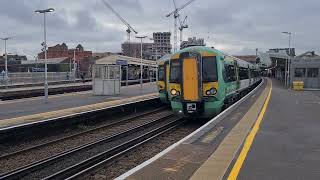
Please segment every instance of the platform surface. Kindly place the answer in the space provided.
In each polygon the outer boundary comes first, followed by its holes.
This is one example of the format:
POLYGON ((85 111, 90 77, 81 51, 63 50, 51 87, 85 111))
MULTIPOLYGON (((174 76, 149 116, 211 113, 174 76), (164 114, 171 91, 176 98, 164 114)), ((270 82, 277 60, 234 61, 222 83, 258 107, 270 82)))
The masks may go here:
POLYGON ((257 135, 254 140, 246 159, 239 173, 238 179, 245 180, 270 180, 297 179, 320 180, 320 95, 320 91, 295 91, 284 88, 279 81, 273 80, 273 89, 269 105, 257 135))
POLYGON ((102 107, 107 105, 111 106, 113 101, 117 104, 121 103, 120 101, 126 102, 131 100, 133 101, 139 97, 157 96, 157 89, 155 83, 148 83, 143 85, 144 88, 140 89, 140 85, 134 85, 126 87, 121 87, 121 95, 105 96, 94 96, 91 91, 80 92, 74 93, 70 93, 58 95, 53 95, 49 96, 49 103, 44 103, 43 97, 39 97, 22 99, 6 101, 0 101, 0 128, 4 124, 3 121, 7 121, 8 119, 25 117, 43 113, 48 113, 56 111, 63 111, 72 108, 78 112, 82 110, 73 108, 84 107, 81 109, 85 110, 96 107, 102 107), (107 102, 109 104, 102 104, 107 102))

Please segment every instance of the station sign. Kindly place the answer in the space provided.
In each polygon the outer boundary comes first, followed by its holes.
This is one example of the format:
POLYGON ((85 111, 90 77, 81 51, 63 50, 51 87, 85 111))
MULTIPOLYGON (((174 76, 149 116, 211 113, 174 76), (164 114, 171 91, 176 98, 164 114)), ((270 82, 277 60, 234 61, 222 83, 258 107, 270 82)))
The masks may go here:
POLYGON ((38 68, 32 67, 32 72, 44 72, 45 70, 45 68, 38 68))
POLYGON ((128 65, 128 64, 127 60, 116 60, 116 65, 128 65))

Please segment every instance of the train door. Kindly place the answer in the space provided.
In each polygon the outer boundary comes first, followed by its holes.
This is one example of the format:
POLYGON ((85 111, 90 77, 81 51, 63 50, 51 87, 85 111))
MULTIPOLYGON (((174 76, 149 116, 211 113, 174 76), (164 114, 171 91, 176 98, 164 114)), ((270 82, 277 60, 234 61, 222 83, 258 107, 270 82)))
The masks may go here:
POLYGON ((183 80, 183 94, 184 100, 189 101, 198 101, 199 99, 199 91, 198 84, 199 86, 198 68, 198 64, 196 58, 185 58, 183 62, 183 76, 182 74, 183 80))
POLYGON ((169 79, 170 69, 169 64, 167 61, 165 64, 165 73, 166 71, 165 78, 165 88, 168 93, 169 94, 170 94, 169 91, 170 93, 169 86, 169 79))

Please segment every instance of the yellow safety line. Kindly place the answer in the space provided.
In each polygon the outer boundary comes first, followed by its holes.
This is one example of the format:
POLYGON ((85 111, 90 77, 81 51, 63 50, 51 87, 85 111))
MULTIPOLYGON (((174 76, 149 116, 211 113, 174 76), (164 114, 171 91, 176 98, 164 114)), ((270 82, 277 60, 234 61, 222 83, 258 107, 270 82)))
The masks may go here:
POLYGON ((260 125, 265 113, 269 103, 271 95, 272 89, 272 83, 271 81, 271 86, 266 100, 260 113, 256 122, 254 126, 249 134, 246 139, 243 147, 238 158, 231 171, 231 172, 228 177, 228 180, 236 180, 239 174, 240 170, 249 151, 255 137, 259 129, 260 125))

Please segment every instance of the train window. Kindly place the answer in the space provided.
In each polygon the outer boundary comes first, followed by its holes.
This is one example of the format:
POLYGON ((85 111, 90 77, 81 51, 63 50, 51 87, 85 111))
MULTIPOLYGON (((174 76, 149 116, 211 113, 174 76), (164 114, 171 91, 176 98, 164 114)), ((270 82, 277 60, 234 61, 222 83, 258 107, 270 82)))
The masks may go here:
POLYGON ((227 82, 231 82, 236 81, 236 77, 235 68, 233 65, 225 65, 226 80, 227 82))
POLYGON ((240 67, 239 70, 239 74, 240 80, 248 79, 249 78, 248 73, 248 69, 246 68, 240 67))
POLYGON ((217 73, 216 57, 203 57, 203 67, 202 71, 203 81, 206 82, 211 82, 216 81, 218 80, 217 73))
POLYGON ((164 81, 165 79, 165 70, 164 65, 159 65, 158 74, 158 80, 160 81, 164 81))
POLYGON ((308 68, 307 71, 307 77, 309 77, 313 78, 318 77, 319 73, 319 68, 308 68))
POLYGON ((305 77, 306 69, 307 68, 295 68, 295 77, 305 77))
POLYGON ((170 83, 179 83, 181 78, 181 69, 180 62, 178 61, 172 62, 171 60, 170 73, 170 83))

